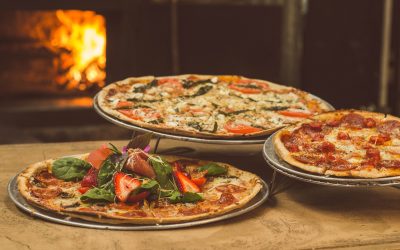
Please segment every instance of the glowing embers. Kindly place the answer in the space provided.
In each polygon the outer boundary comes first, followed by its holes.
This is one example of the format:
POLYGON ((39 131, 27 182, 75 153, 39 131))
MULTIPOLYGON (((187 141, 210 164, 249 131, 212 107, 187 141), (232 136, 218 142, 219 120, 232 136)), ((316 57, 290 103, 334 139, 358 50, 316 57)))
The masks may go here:
POLYGON ((54 65, 57 69, 59 73, 56 79, 56 83, 66 89, 70 90, 77 89, 83 91, 104 86, 104 83, 106 75, 105 71, 106 57, 106 39, 105 18, 102 16, 92 11, 84 11, 70 10, 66 11, 60 10, 56 10, 56 16, 61 25, 52 31, 50 41, 50 49, 54 51, 58 56, 54 61, 54 65))

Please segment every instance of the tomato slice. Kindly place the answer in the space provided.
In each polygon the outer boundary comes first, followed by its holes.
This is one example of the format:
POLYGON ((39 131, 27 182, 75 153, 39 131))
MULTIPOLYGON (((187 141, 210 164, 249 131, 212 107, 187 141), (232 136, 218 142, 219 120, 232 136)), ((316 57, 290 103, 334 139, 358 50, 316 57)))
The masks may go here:
POLYGON ((234 122, 230 121, 224 125, 224 127, 225 129, 230 132, 237 134, 246 134, 258 132, 262 130, 263 129, 258 128, 243 124, 235 124, 234 122))
POLYGON ((86 160, 86 161, 90 163, 94 168, 99 169, 101 165, 107 157, 111 154, 112 154, 112 150, 107 147, 106 145, 102 145, 99 149, 96 150, 91 152, 86 160))
POLYGON ((239 79, 239 80, 229 85, 228 87, 234 90, 247 94, 255 94, 260 93, 264 91, 269 89, 269 85, 267 83, 255 80, 247 79, 239 79))
POLYGON ((282 111, 277 111, 277 113, 278 113, 285 116, 301 118, 307 118, 311 116, 313 114, 303 112, 301 111, 285 110, 280 110, 282 111))
POLYGON ((86 193, 90 188, 91 190, 91 187, 82 187, 78 188, 78 191, 82 194, 86 193))
POLYGON ((158 79, 158 86, 160 86, 161 90, 164 91, 171 93, 179 93, 183 91, 183 87, 179 79, 177 78, 160 78, 162 79, 158 79))
POLYGON ((130 101, 119 101, 117 104, 116 108, 118 109, 119 108, 132 108, 134 105, 134 103, 130 101))
POLYGON ((123 110, 124 109, 120 110, 117 111, 128 117, 135 120, 142 120, 145 118, 149 118, 156 119, 161 118, 161 114, 157 111, 153 109, 149 108, 137 108, 139 109, 123 110))

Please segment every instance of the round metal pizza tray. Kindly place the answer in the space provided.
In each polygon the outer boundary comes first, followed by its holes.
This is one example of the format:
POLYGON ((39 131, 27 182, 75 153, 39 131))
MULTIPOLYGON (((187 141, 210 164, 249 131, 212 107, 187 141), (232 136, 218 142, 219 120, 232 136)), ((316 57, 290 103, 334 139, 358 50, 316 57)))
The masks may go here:
POLYGON ((289 177, 297 179, 303 181, 323 185, 331 186, 354 187, 377 186, 385 186, 400 185, 400 176, 391 177, 373 178, 365 178, 343 177, 331 176, 315 174, 306 172, 301 169, 291 165, 281 159, 275 152, 273 144, 273 138, 276 133, 268 138, 265 143, 263 147, 263 156, 267 163, 275 170, 280 173, 289 177))
POLYGON ((160 230, 182 228, 191 227, 211 223, 228 219, 247 213, 255 209, 265 202, 269 196, 270 192, 268 185, 262 179, 262 187, 259 193, 248 203, 243 207, 213 218, 208 218, 189 222, 166 224, 143 225, 137 224, 112 224, 93 222, 77 218, 72 218, 67 215, 58 214, 54 212, 44 210, 27 202, 21 194, 19 193, 17 185, 17 175, 11 179, 8 185, 8 194, 11 199, 19 209, 35 217, 49 221, 61 224, 80 227, 99 229, 122 230, 130 230, 134 231, 143 230, 160 230))
MULTIPOLYGON (((243 139, 219 139, 199 138, 179 135, 164 133, 157 131, 140 127, 132 124, 128 122, 113 117, 102 110, 98 104, 98 93, 93 99, 93 105, 96 112, 105 119, 114 124, 125 128, 139 132, 148 133, 152 133, 156 136, 160 138, 165 138, 184 141, 200 143, 209 144, 230 145, 263 144, 270 135, 266 135, 261 137, 251 137, 243 139)), ((334 110, 333 106, 325 101, 317 97, 312 95, 315 98, 326 104, 330 110, 334 110)))

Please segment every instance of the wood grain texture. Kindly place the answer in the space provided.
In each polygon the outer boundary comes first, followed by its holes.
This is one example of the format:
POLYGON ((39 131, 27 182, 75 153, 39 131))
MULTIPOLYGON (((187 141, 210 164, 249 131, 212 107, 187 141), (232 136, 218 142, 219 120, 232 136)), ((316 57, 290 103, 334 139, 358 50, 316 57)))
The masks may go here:
MULTIPOLYGON (((103 142, 79 142, 75 143, 7 145, 0 146, 0 188, 4 191, 0 193, 0 245, 2 249, 314 249, 346 248, 357 249, 400 249, 400 190, 393 188, 371 188, 349 189, 325 187, 297 182, 292 182, 290 187, 281 192, 253 212, 230 220, 192 228, 174 230, 142 232, 96 230, 60 225, 34 218, 18 210, 8 197, 5 190, 8 182, 15 174, 31 163, 45 159, 65 155, 87 152, 99 146, 103 142)), ((263 162, 261 155, 236 158, 231 156, 227 157, 205 154, 205 158, 228 162, 255 172, 264 178, 270 176, 270 171, 263 162)), ((164 142, 161 147, 177 146, 176 142, 164 142)), ((114 142, 120 146, 127 142, 114 142)))

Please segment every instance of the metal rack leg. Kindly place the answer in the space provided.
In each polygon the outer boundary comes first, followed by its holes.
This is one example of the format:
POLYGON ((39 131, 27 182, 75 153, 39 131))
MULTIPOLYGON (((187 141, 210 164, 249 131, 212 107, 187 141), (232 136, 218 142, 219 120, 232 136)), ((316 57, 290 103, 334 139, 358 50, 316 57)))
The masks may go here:
POLYGON ((156 143, 154 147, 153 153, 156 154, 158 149, 159 143, 161 139, 161 137, 157 137, 156 143))

